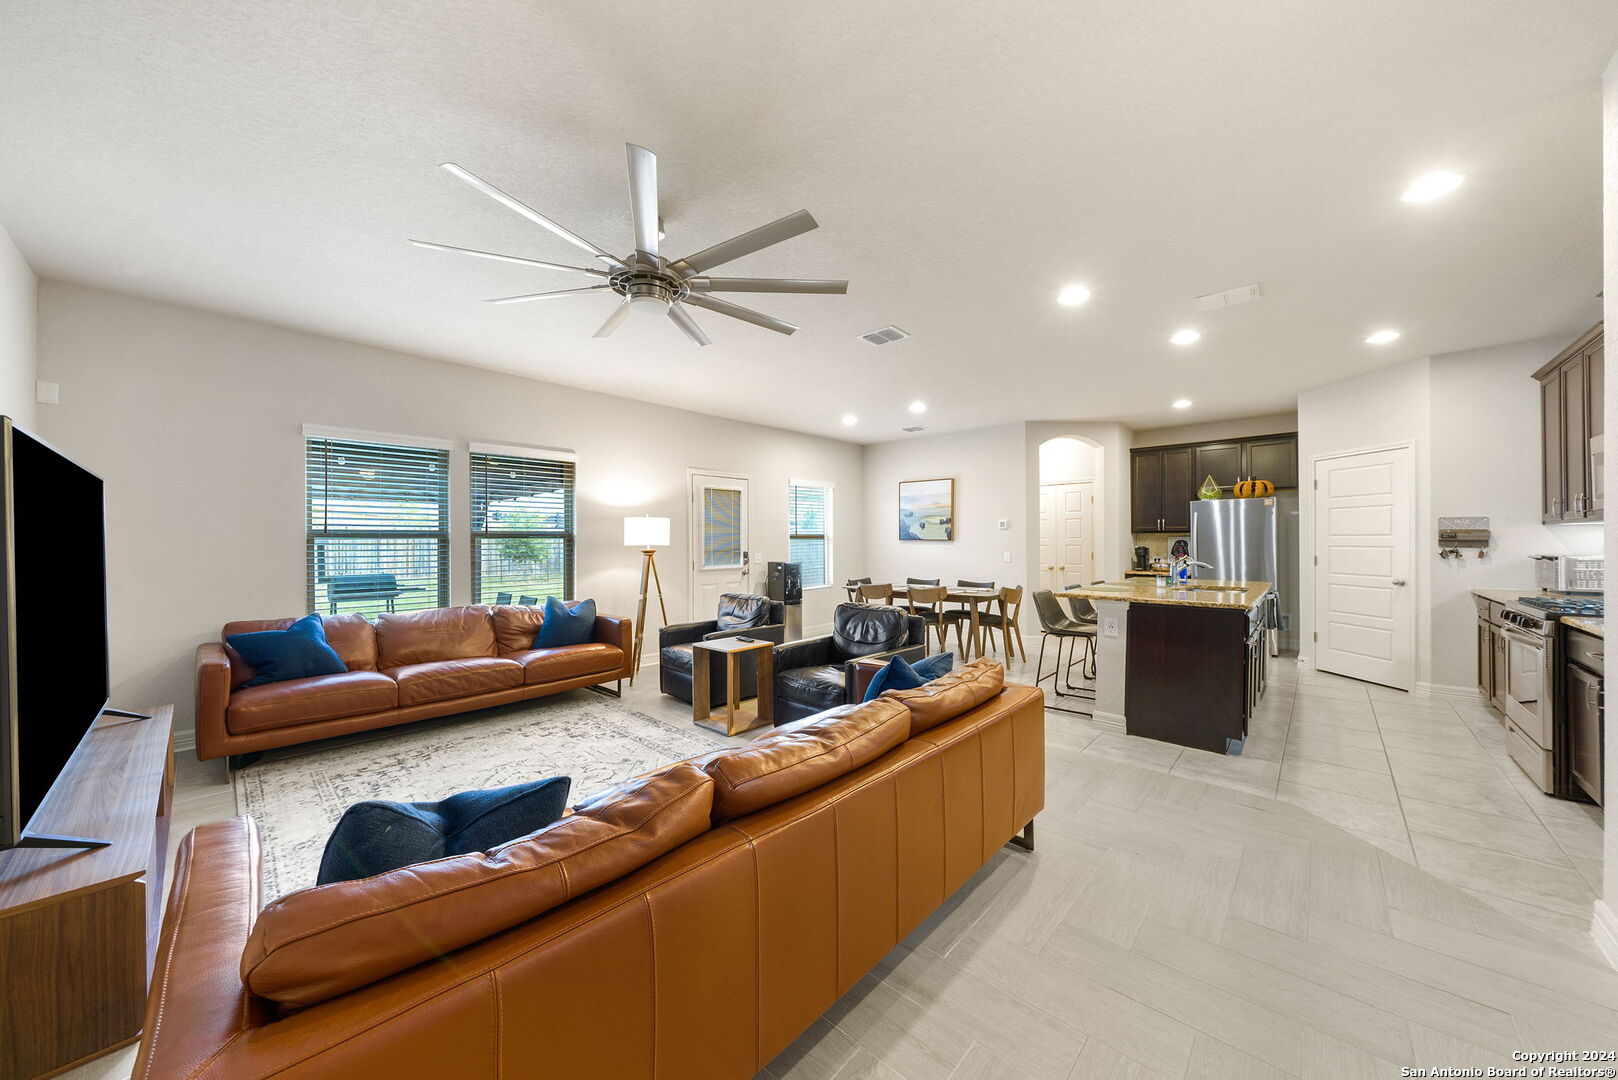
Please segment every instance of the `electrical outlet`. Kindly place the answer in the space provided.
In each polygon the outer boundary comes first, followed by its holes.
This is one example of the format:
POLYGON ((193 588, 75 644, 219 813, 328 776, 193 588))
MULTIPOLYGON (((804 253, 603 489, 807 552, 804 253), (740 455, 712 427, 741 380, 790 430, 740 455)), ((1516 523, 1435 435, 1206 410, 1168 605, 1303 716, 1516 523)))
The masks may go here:
POLYGON ((1110 638, 1118 638, 1120 629, 1118 617, 1114 616, 1109 616, 1102 619, 1102 630, 1103 636, 1110 638))

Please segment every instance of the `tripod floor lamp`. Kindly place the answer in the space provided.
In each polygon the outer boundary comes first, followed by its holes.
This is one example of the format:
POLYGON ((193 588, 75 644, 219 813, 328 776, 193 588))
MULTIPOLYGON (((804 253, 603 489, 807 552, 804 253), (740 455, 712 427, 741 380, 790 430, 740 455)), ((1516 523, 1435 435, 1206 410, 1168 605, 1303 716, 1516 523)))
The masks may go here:
POLYGON ((632 685, 640 667, 645 631, 649 586, 655 587, 662 624, 667 626, 667 612, 655 562, 655 548, 670 546, 670 519, 666 517, 640 516, 625 516, 624 521, 624 546, 640 548, 643 556, 637 614, 635 624, 634 655, 630 681, 632 685))

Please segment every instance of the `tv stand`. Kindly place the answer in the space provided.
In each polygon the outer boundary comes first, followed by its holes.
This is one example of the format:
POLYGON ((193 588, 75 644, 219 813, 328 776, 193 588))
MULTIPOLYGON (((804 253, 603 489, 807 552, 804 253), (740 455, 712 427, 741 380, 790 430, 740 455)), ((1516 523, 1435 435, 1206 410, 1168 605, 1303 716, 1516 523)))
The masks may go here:
POLYGON ((116 717, 140 720, 148 720, 153 718, 153 714, 119 709, 109 707, 102 710, 102 715, 116 717))
POLYGON ((152 719, 138 722, 104 716, 88 730, 73 757, 29 822, 38 833, 23 837, 20 846, 0 851, 0 972, 4 972, 5 1000, 0 1006, 0 1080, 51 1075, 134 1042, 139 1037, 162 911, 173 778, 172 707, 149 709, 152 719), (105 840, 80 839, 90 833, 105 840))

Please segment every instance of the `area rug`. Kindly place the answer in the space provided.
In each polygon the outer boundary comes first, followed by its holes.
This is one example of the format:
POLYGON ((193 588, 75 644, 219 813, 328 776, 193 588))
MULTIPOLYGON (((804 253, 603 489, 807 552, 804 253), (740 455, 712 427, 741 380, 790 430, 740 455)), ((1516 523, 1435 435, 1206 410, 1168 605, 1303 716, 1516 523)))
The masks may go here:
POLYGON ((237 810, 258 820, 263 850, 263 898, 267 900, 314 884, 326 839, 346 807, 372 798, 403 801, 437 800, 460 791, 489 788, 557 775, 572 777, 572 802, 614 781, 726 744, 718 736, 693 726, 683 729, 634 711, 618 701, 588 692, 495 710, 462 720, 436 721, 361 741, 259 763, 238 773, 235 783, 237 810))

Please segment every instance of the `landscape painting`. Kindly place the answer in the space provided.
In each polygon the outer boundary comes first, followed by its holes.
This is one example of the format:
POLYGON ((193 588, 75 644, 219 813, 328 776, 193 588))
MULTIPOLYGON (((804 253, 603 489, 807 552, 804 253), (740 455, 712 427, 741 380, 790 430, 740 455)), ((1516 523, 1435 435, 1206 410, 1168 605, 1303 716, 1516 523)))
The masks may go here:
POLYGON ((899 540, 904 541, 950 541, 954 539, 953 506, 954 479, 950 478, 899 482, 899 540))

